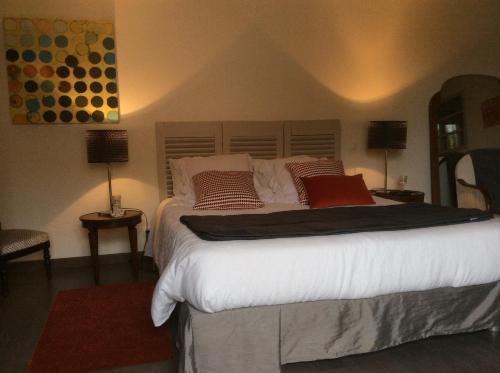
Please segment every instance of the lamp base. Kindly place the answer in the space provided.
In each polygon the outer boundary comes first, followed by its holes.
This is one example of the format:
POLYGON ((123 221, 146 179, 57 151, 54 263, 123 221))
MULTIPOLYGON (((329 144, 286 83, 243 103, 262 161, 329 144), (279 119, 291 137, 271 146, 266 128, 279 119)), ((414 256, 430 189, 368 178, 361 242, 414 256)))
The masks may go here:
POLYGON ((107 217, 112 217, 111 212, 112 211, 100 211, 102 212, 98 212, 98 216, 107 217))
POLYGON ((98 216, 104 217, 108 217, 112 218, 123 217, 125 214, 125 210, 120 209, 120 210, 116 212, 110 211, 104 211, 98 212, 98 216))

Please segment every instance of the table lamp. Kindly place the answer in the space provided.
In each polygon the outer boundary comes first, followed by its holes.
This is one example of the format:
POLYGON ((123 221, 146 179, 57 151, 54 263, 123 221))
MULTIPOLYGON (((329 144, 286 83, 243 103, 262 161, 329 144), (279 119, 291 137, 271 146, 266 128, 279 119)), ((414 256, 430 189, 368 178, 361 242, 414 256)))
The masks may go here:
POLYGON ((388 149, 406 149, 407 129, 407 121, 371 121, 368 134, 368 149, 383 149, 385 152, 385 168, 384 191, 387 191, 388 158, 388 149))
POLYGON ((112 194, 111 171, 111 162, 128 162, 128 134, 126 130, 87 130, 86 133, 87 153, 88 163, 107 163, 109 197, 110 211, 112 211, 112 194))

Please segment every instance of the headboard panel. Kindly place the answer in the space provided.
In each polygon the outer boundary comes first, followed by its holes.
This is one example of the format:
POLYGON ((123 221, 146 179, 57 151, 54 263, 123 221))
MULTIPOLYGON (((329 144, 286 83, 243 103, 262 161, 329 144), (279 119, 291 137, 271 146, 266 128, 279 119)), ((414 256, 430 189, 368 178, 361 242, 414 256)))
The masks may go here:
POLYGON ((208 156, 222 153, 222 143, 221 122, 157 122, 156 127, 157 159, 160 200, 173 195, 173 187, 171 170, 168 160, 185 157, 204 156, 208 156))
POLYGON ((248 153, 255 158, 271 159, 286 156, 306 154, 321 157, 340 159, 340 124, 338 120, 304 120, 300 121, 282 121, 266 122, 262 121, 230 122, 156 122, 156 136, 160 200, 173 195, 172 177, 168 159, 195 156, 206 156, 218 154, 243 153, 248 153))
POLYGON ((283 157, 283 126, 282 122, 252 122, 224 122, 222 130, 223 132, 223 153, 249 153, 253 158, 272 159, 283 157))
POLYGON ((284 122, 284 145, 285 143, 284 153, 285 157, 305 154, 318 157, 326 157, 334 159, 340 159, 340 124, 338 120, 318 120, 314 121, 290 121, 284 122))

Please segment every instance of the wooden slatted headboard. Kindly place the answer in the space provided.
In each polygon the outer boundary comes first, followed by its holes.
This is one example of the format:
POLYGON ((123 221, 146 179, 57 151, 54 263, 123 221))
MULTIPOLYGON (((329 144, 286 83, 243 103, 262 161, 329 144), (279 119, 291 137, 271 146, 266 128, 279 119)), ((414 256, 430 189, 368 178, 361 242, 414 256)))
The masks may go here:
POLYGON ((271 159, 306 154, 319 157, 326 157, 334 159, 340 159, 340 122, 336 120, 303 120, 299 121, 278 121, 268 122, 262 121, 218 122, 156 122, 156 136, 159 190, 161 200, 173 194, 172 179, 168 159, 194 156, 206 156, 218 154, 243 153, 248 153, 254 158, 271 159))

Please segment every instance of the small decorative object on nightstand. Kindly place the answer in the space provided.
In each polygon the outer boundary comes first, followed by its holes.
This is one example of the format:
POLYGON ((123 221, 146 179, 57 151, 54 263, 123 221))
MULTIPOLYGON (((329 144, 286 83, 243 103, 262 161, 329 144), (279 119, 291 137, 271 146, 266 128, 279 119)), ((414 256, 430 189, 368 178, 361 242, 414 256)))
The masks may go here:
POLYGON ((377 189, 373 189, 375 190, 370 190, 371 194, 379 197, 397 201, 402 202, 410 202, 423 203, 425 194, 419 191, 405 190, 395 190, 387 189, 389 190, 377 189))
POLYGON ((142 220, 141 218, 142 212, 135 210, 125 210, 124 216, 114 217, 97 213, 92 213, 80 216, 81 225, 88 230, 89 240, 95 283, 99 285, 99 264, 98 241, 98 229, 110 229, 124 227, 128 228, 129 239, 131 251, 132 267, 134 278, 137 280, 139 268, 139 255, 137 247, 137 231, 136 227, 142 220))

